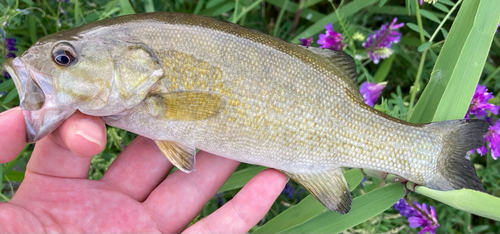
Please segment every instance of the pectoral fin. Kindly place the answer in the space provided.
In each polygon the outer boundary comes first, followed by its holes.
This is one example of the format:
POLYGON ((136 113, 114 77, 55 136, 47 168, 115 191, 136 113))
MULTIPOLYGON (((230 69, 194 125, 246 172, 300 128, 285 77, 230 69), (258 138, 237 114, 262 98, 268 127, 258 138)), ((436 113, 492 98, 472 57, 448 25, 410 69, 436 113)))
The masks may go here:
POLYGON ((331 210, 343 214, 349 212, 352 201, 352 198, 346 181, 340 168, 316 173, 301 173, 297 174, 285 172, 289 177, 304 187, 326 207, 331 210))
POLYGON ((183 121, 196 120, 203 120, 217 115, 223 107, 223 103, 221 97, 217 94, 208 92, 186 91, 180 92, 164 93, 152 95, 149 101, 155 106, 156 112, 160 113, 158 117, 169 120, 179 120, 183 121))
POLYGON ((182 171, 188 173, 195 170, 195 161, 196 149, 193 147, 185 146, 181 144, 175 142, 165 141, 155 141, 155 142, 160 150, 167 158, 172 164, 182 171))

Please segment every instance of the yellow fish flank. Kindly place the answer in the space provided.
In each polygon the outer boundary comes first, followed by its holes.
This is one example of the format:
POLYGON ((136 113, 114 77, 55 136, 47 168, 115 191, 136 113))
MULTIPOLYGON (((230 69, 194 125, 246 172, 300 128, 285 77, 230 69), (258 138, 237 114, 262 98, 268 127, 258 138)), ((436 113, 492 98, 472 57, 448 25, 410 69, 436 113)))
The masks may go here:
POLYGON ((181 170, 189 172, 195 169, 195 148, 240 161, 279 169, 306 188, 328 208, 340 213, 349 212, 351 197, 340 167, 363 168, 391 173, 433 189, 444 190, 466 188, 485 191, 467 155, 470 150, 480 147, 489 125, 482 120, 458 120, 426 124, 413 124, 388 116, 364 104, 355 82, 356 70, 352 58, 343 52, 298 46, 248 28, 206 17, 175 13, 147 13, 107 19, 44 37, 18 58, 6 60, 4 66, 14 79, 19 94, 27 125, 29 142, 37 141, 52 131, 77 110, 89 115, 102 116, 107 124, 153 139, 168 159, 181 170))

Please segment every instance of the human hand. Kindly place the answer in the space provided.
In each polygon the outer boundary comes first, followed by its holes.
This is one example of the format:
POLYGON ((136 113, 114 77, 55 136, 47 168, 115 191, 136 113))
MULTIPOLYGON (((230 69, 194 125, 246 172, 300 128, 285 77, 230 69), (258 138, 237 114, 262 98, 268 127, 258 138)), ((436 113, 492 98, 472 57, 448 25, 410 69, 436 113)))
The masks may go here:
MULTIPOLYGON (((286 177, 281 173, 273 169, 265 170, 257 175, 231 200, 215 212, 186 229, 186 228, 237 167, 240 163, 204 152, 197 153, 196 170, 188 174, 177 171, 166 177, 173 167, 157 148, 154 141, 138 136, 119 156, 111 165, 101 180, 96 181, 87 179, 91 158, 104 149, 106 138, 105 125, 101 118, 88 116, 78 112, 73 115, 55 131, 37 143, 27 166, 24 180, 12 199, 6 203, 0 203, 0 232, 19 232, 30 233, 53 232, 91 232, 95 233, 114 232, 204 232, 227 233, 246 232, 263 217, 282 190, 286 182, 286 177)), ((0 163, 5 163, 15 158, 25 145, 26 130, 22 112, 18 107, 0 114, 0 163)))

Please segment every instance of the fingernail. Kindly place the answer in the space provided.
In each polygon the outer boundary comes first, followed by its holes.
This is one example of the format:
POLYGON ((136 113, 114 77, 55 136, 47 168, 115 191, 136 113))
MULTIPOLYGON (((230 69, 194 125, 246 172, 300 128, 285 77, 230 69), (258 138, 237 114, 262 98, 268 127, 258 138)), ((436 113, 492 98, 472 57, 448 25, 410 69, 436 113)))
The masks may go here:
POLYGON ((6 115, 8 113, 15 111, 19 111, 21 110, 20 107, 16 107, 9 109, 0 113, 0 116, 6 115))
POLYGON ((98 144, 100 147, 102 144, 103 136, 102 131, 102 127, 100 126, 89 118, 85 119, 81 119, 76 122, 74 134, 78 135, 84 138, 89 141, 98 144))

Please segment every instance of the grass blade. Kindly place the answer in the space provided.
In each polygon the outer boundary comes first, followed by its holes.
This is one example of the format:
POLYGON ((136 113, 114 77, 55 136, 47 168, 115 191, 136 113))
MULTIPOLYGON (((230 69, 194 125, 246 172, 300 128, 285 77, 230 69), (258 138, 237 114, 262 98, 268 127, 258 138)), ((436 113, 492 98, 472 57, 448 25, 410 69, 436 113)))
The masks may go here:
POLYGON ((242 188, 247 182, 257 174, 265 169, 266 169, 266 167, 260 166, 254 166, 252 167, 247 168, 234 172, 231 176, 218 191, 219 193, 222 192, 234 189, 242 188))
POLYGON ((381 213, 389 208, 406 194, 406 190, 402 184, 391 184, 377 189, 358 197, 354 198, 352 208, 349 213, 342 215, 331 211, 327 211, 316 216, 310 219, 305 222, 285 230, 280 233, 336 233, 344 231, 381 213))
POLYGON ((375 83, 379 83, 385 81, 388 74, 391 69, 391 67, 395 57, 395 53, 388 58, 384 60, 383 61, 373 77, 375 83))
POLYGON ((135 14, 135 11, 129 1, 130 0, 119 0, 120 8, 121 10, 120 15, 122 15, 135 14))
MULTIPOLYGON (((315 198, 311 195, 309 195, 297 205, 291 207, 277 216, 255 231, 254 233, 274 233, 281 232, 288 228, 293 226, 304 222, 328 210, 315 198)), ((344 177, 345 177, 351 191, 353 191, 360 183, 364 177, 360 169, 352 169, 344 173, 344 177)))
MULTIPOLYGON (((441 191, 433 190, 423 186, 417 186, 415 189, 416 192, 449 205, 457 209, 463 210, 480 216, 500 221, 500 198, 481 192, 476 191, 467 189, 463 189, 450 191, 441 191)), ((409 183, 408 186, 412 186, 409 183)))
POLYGON ((429 83, 422 94, 410 118, 410 122, 420 123, 427 122, 440 121, 452 119, 462 119, 466 112, 482 71, 500 16, 500 11, 497 10, 497 2, 494 0, 485 0, 481 1, 464 1, 440 53, 433 70, 429 83))
MULTIPOLYGON (((305 5, 301 13, 301 18, 304 18, 313 22, 315 22, 325 17, 325 15, 313 10, 307 8, 308 3, 305 3, 305 5)), ((299 4, 293 3, 294 2, 289 2, 284 9, 289 12, 293 13, 297 12, 299 8, 299 4)), ((280 7, 284 6, 281 0, 267 0, 264 2, 280 7)))

